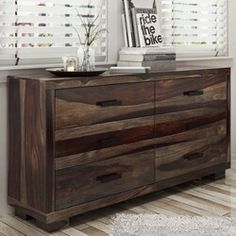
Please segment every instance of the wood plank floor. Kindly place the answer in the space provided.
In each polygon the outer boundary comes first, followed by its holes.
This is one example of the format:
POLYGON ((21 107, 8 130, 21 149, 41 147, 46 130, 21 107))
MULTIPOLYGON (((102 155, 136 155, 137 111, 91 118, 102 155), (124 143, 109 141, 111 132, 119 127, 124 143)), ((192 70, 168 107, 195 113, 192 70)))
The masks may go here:
POLYGON ((232 169, 227 171, 227 174, 225 179, 214 181, 205 180, 192 182, 185 184, 157 193, 152 194, 99 210, 71 219, 70 227, 55 233, 49 234, 38 228, 34 224, 34 222, 25 221, 13 216, 4 216, 0 217, 0 236, 4 235, 9 236, 24 236, 22 235, 35 236, 49 235, 60 236, 102 236, 109 235, 111 218, 115 216, 116 213, 128 213, 137 214, 141 213, 175 215, 188 215, 192 216, 196 215, 209 216, 225 216, 236 217, 236 160, 232 160, 232 169))

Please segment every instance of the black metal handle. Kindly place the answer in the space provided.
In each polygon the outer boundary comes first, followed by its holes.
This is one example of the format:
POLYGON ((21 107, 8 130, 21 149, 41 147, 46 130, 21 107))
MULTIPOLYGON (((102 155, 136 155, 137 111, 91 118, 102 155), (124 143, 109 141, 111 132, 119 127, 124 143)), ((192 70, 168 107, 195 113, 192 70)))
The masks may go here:
POLYGON ((193 160, 202 158, 204 156, 203 153, 202 153, 196 152, 198 153, 187 154, 183 156, 183 158, 190 161, 193 160))
POLYGON ((98 106, 104 107, 115 106, 121 106, 122 105, 122 101, 120 100, 110 100, 106 101, 100 101, 95 104, 98 106))
POLYGON ((120 179, 122 176, 120 173, 113 173, 106 175, 97 177, 96 180, 97 181, 101 182, 102 183, 110 182, 114 180, 120 179))
POLYGON ((183 92, 183 95, 186 96, 200 96, 204 94, 204 91, 200 90, 193 90, 191 91, 187 91, 183 92))
POLYGON ((186 125, 187 129, 191 129, 198 128, 200 125, 201 124, 197 121, 193 122, 191 122, 186 125))

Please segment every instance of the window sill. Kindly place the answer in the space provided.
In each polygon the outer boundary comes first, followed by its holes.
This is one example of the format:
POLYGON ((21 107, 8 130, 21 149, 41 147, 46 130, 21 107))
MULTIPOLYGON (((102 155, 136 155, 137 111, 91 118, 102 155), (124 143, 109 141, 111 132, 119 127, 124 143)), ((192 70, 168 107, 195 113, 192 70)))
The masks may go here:
MULTIPOLYGON (((61 64, 57 64, 53 65, 36 65, 28 66, 30 65, 22 66, 6 66, 0 67, 0 71, 18 70, 24 70, 29 69, 27 70, 36 69, 42 69, 56 67, 60 67, 63 65, 61 64)), ((186 62, 203 61, 211 61, 228 60, 232 60, 235 58, 231 56, 225 56, 223 57, 210 57, 188 58, 177 58, 176 61, 179 62, 186 62)), ((97 63, 98 66, 105 66, 114 65, 116 64, 116 60, 112 62, 101 63, 97 63)))
POLYGON ((213 61, 228 60, 234 60, 234 57, 230 56, 223 56, 221 57, 201 57, 195 58, 197 57, 193 58, 195 57, 191 58, 177 58, 176 61, 179 62, 188 62, 203 61, 213 61))
MULTIPOLYGON (((3 66, 1 67, 0 65, 0 71, 4 71, 17 70, 24 70, 39 69, 43 69, 57 67, 61 67, 64 65, 60 64, 54 64, 49 65, 45 64, 46 65, 28 65, 22 66, 24 65, 16 66, 3 66)), ((114 62, 99 62, 95 64, 98 66, 105 66, 117 64, 114 62)))

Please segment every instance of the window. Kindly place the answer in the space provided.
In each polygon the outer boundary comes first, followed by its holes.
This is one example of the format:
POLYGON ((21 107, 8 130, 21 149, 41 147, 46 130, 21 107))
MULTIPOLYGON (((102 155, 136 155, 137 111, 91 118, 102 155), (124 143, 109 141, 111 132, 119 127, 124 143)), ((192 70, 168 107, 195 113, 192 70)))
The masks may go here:
POLYGON ((167 44, 173 44, 176 48, 177 57, 202 57, 207 56, 211 57, 218 56, 227 56, 227 0, 162 0, 162 21, 164 41, 167 44))
MULTIPOLYGON (((0 66, 18 65, 61 64, 62 62, 61 57, 64 55, 76 55, 77 48, 79 44, 78 38, 75 27, 83 37, 85 33, 81 23, 80 16, 85 22, 89 17, 93 17, 99 14, 99 18, 98 22, 102 28, 107 28, 106 15, 107 11, 106 6, 106 0, 21 0, 0 0, 0 66)), ((97 61, 105 61, 107 54, 107 33, 104 31, 95 45, 97 61)))

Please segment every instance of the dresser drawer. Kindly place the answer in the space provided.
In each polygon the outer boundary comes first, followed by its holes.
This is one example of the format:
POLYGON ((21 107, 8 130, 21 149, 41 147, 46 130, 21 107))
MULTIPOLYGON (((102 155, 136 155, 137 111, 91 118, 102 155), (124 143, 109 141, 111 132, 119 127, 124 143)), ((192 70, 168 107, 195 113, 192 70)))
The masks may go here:
POLYGON ((202 138, 191 140, 183 140, 175 143, 172 139, 172 144, 156 149, 156 157, 155 161, 156 169, 156 181, 160 181, 168 179, 177 177, 183 175, 209 167, 220 164, 226 164, 228 160, 228 141, 227 136, 223 134, 204 138, 205 134, 202 131, 202 138))
POLYGON ((68 129, 61 131, 57 132, 57 134, 65 134, 57 138, 56 137, 55 148, 55 154, 57 158, 62 157, 69 156, 81 153, 84 153, 96 150, 100 150, 106 148, 113 147, 121 145, 128 144, 140 141, 154 138, 154 116, 149 116, 151 117, 137 119, 139 120, 133 120, 126 124, 122 126, 123 122, 116 122, 116 125, 109 123, 100 127, 87 127, 87 133, 85 128, 68 129))
POLYGON ((228 115, 227 111, 227 106, 223 106, 219 107, 208 107, 202 108, 183 111, 174 112, 159 114, 156 115, 155 120, 155 137, 162 137, 194 130, 199 129, 210 126, 216 122, 222 121, 227 119, 228 115))
POLYGON ((133 189, 145 185, 153 183, 155 178, 154 169, 154 149, 148 151, 137 153, 106 160, 107 161, 95 162, 87 165, 74 167, 56 171, 56 210, 62 209, 68 207, 78 204, 91 201, 99 198, 133 189))
POLYGON ((156 100, 155 109, 156 114, 166 113, 169 112, 182 110, 198 108, 211 105, 217 107, 227 104, 227 79, 225 75, 220 74, 213 77, 207 76, 192 78, 181 79, 156 81, 156 94, 155 96, 156 100))
POLYGON ((56 91, 56 129, 66 128, 80 126, 88 126, 94 124, 99 124, 121 120, 128 120, 134 118, 152 115, 154 114, 154 82, 144 82, 146 83, 124 84, 104 86, 80 88, 64 89, 56 91))

